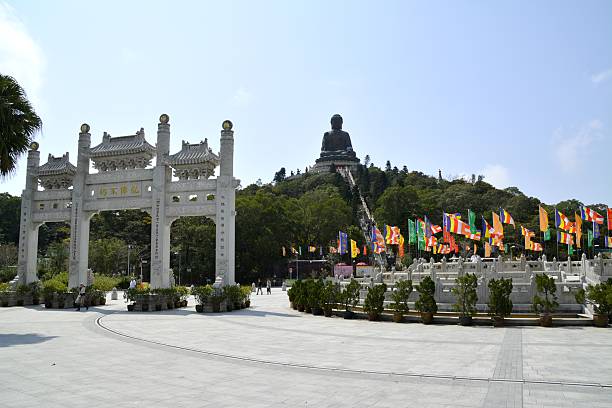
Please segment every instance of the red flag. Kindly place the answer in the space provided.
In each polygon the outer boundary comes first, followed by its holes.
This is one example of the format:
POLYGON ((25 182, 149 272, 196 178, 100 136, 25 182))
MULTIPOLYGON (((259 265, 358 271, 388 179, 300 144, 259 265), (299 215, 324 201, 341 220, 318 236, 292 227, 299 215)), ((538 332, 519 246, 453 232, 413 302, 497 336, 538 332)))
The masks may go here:
POLYGON ((607 208, 607 227, 610 232, 612 229, 612 210, 611 208, 607 208))

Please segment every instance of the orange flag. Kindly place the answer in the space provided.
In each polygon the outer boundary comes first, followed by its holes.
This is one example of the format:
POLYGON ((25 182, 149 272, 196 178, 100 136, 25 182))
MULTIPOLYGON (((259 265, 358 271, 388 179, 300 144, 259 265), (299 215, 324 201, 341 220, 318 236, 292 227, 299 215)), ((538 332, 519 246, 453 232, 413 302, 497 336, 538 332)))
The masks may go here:
POLYGON ((578 248, 581 248, 581 237, 582 233, 581 230, 582 224, 582 220, 579 214, 575 212, 575 225, 576 243, 578 248))
POLYGON ((495 231, 495 233, 501 236, 503 236, 504 232, 503 227, 501 220, 499 216, 496 212, 492 212, 493 218, 493 227, 495 231))
POLYGON ((487 242, 485 242, 485 257, 491 257, 491 245, 487 242))
POLYGON ((546 211, 540 206, 539 207, 539 216, 540 232, 544 232, 548 230, 548 215, 546 211))

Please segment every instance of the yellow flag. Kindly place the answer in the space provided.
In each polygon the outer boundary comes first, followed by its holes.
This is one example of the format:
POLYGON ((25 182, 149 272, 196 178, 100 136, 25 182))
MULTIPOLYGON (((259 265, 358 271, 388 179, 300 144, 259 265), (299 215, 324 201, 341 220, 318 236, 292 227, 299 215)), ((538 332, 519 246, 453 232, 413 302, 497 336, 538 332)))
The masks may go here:
POLYGON ((487 242, 485 240, 485 257, 487 257, 487 258, 491 256, 491 245, 487 242))
POLYGON ((546 211, 540 206, 539 207, 539 217, 540 231, 545 233, 548 229, 548 215, 546 211))
POLYGON ((350 241, 351 245, 351 258, 356 258, 359 253, 359 249, 358 249, 356 241, 355 241, 351 239, 350 241))

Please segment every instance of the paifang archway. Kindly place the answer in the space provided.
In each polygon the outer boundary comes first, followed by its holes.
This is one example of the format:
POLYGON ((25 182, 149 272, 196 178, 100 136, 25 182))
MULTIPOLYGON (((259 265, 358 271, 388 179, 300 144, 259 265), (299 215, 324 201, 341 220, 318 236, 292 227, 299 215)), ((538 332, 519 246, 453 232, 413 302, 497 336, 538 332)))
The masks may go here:
POLYGON ((102 143, 91 148, 90 125, 82 124, 79 135, 77 166, 72 165, 67 154, 60 157, 49 156, 48 162, 41 166, 38 144, 33 143, 28 153, 26 187, 22 194, 18 274, 21 283, 27 284, 37 280, 37 263, 38 229, 42 223, 50 221, 71 221, 69 273, 69 286, 74 287, 87 282, 89 227, 91 217, 99 211, 113 210, 140 209, 151 213, 151 287, 170 287, 170 229, 172 222, 182 216, 206 216, 216 222, 216 246, 215 277, 226 285, 235 283, 235 191, 240 182, 233 177, 233 158, 234 142, 232 124, 228 119, 222 123, 219 155, 214 154, 206 141, 196 144, 183 143, 180 151, 171 155, 169 151, 170 141, 169 115, 162 114, 158 124, 156 148, 146 141, 143 129, 130 136, 112 137, 104 132, 102 143), (202 197, 214 195, 214 200, 180 200, 175 198, 195 196, 202 197), (90 173, 90 160, 99 172, 90 173), (152 158, 157 155, 156 165, 149 168, 152 158), (218 165, 220 175, 211 179, 218 165), (172 170, 179 180, 172 181, 172 170))

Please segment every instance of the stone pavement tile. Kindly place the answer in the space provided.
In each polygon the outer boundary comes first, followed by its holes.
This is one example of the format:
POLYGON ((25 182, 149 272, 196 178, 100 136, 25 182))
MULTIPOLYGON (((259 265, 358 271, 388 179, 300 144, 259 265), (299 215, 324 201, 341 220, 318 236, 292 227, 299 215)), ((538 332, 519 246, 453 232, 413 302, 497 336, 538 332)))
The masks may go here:
POLYGON ((558 376, 593 382, 612 382, 612 373, 605 363, 612 350, 608 331, 547 329, 494 329, 487 327, 464 328, 456 326, 379 323, 310 316, 289 309, 286 294, 276 290, 271 297, 254 297, 252 309, 223 314, 208 315, 170 311, 166 313, 126 313, 124 303, 111 303, 103 309, 102 323, 112 329, 143 340, 131 340, 101 329, 95 322, 100 313, 21 308, 0 311, 0 385, 0 401, 9 401, 15 407, 60 405, 64 408, 85 405, 89 407, 246 406, 296 407, 303 406, 339 407, 370 406, 427 406, 482 407, 490 394, 502 406, 515 406, 521 398, 524 406, 611 406, 610 389, 526 384, 518 391, 516 385, 503 383, 498 393, 490 393, 491 382, 443 378, 439 375, 491 378, 496 374, 500 377, 549 379, 558 376), (41 341, 35 343, 19 342, 16 335, 36 334, 41 341), (227 356, 212 356, 209 352, 258 360, 262 362, 232 359, 227 356), (318 370, 313 367, 341 368, 348 371, 318 370), (390 373, 412 373, 418 376, 394 375, 390 373), (186 347, 193 351, 176 349, 172 346, 186 347), (287 365, 269 365, 265 360, 287 365), (585 357, 591 366, 580 364, 585 357), (434 377, 418 377, 420 373, 434 377), (148 340, 168 345, 152 344, 148 340), (29 391, 25 399, 19 397, 29 391))

